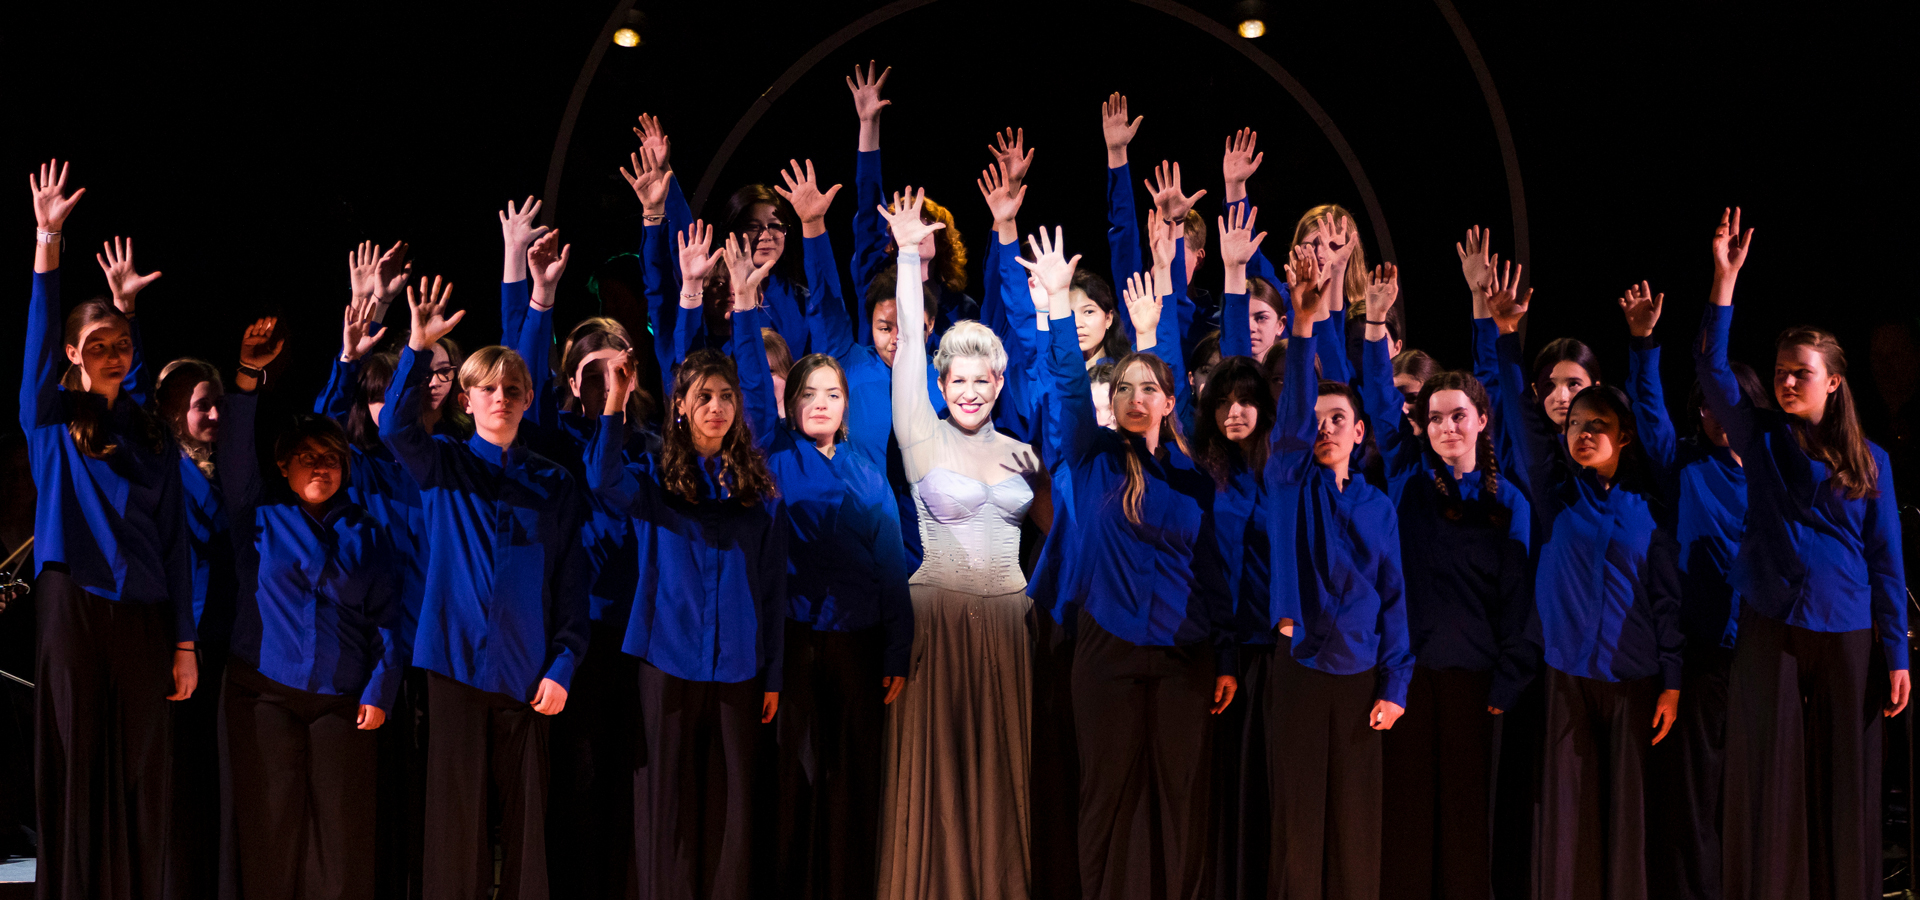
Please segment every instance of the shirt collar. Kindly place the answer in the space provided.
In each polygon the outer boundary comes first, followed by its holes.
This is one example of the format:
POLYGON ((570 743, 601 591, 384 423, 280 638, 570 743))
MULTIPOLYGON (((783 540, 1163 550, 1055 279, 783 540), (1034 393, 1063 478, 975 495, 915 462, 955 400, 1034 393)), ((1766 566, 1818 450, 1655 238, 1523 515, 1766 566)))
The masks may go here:
POLYGON ((522 439, 517 436, 513 445, 506 448, 499 447, 476 433, 467 440, 467 447, 483 460, 503 468, 523 462, 527 453, 522 439))

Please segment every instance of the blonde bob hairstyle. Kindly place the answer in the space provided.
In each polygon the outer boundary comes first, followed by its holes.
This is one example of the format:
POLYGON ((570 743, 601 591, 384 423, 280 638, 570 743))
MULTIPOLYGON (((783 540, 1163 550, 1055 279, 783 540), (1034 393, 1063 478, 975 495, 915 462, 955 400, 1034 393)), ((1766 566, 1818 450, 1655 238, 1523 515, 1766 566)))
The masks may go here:
POLYGON ((933 362, 941 378, 946 379, 953 360, 960 358, 978 358, 986 360, 991 371, 996 375, 1003 375, 1008 362, 1008 355, 999 337, 987 326, 972 320, 963 320, 952 325, 941 337, 933 362))

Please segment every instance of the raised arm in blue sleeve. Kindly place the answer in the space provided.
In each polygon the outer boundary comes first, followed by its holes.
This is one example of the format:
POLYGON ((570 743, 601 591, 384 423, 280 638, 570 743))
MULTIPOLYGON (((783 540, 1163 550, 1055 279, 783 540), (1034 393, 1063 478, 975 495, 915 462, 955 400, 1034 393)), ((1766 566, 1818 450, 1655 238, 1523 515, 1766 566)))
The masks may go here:
POLYGON ((1060 419, 1061 456, 1053 465, 1076 465, 1091 451, 1100 427, 1092 404, 1090 380, 1079 345, 1077 333, 1070 318, 1054 319, 1050 329, 1052 378, 1052 402, 1060 419))
POLYGON ((1318 353, 1321 366, 1321 379, 1352 385, 1354 378, 1354 372, 1347 353, 1346 340, 1347 317, 1344 310, 1333 312, 1314 324, 1318 353))
POLYGON ((1223 358, 1234 356, 1252 357, 1249 293, 1223 293, 1221 312, 1221 334, 1220 353, 1223 358))
POLYGON ((882 178, 881 151, 877 150, 857 152, 854 186, 853 244, 849 270, 852 280, 852 289, 860 300, 861 317, 856 327, 860 343, 872 345, 870 313, 866 306, 866 292, 874 277, 885 263, 890 239, 890 231, 878 208, 887 204, 882 178))
POLYGON ((155 388, 153 371, 146 365, 141 327, 137 316, 128 316, 127 320, 131 347, 131 356, 129 368, 122 380, 122 390, 128 394, 135 404, 144 407, 148 405, 155 388))
POLYGON ((402 349, 387 395, 379 432, 381 439, 422 489, 439 487, 440 456, 433 437, 421 423, 421 413, 428 391, 430 357, 424 360, 409 346, 402 349))
POLYGON ((1660 347, 1652 337, 1633 339, 1630 351, 1626 392, 1631 403, 1639 438, 1649 458, 1665 479, 1673 473, 1677 452, 1677 441, 1674 427, 1668 413, 1660 368, 1660 347))
MULTIPOLYGON (((695 220, 689 204, 675 175, 668 173, 668 191, 665 203, 664 224, 669 234, 683 234, 695 220)), ((681 279, 677 255, 673 259, 673 270, 676 280, 681 279)))
POLYGON ((510 346, 514 337, 520 332, 523 320, 530 307, 531 299, 531 291, 530 280, 525 278, 512 282, 501 282, 501 311, 502 343, 510 346))
POLYGON ((1365 375, 1361 381, 1360 390, 1369 426, 1373 431, 1377 447, 1382 457, 1389 482, 1419 467, 1422 451, 1419 439, 1404 426, 1404 398, 1394 384, 1391 358, 1388 353, 1388 338, 1367 342, 1363 346, 1362 359, 1365 375))
POLYGON ((550 349, 553 343, 553 313, 551 308, 537 309, 530 306, 525 312, 521 327, 517 333, 502 336, 509 339, 504 342, 522 356, 534 383, 535 397, 524 418, 538 426, 551 427, 558 423, 559 397, 551 370, 550 349))
POLYGON ((237 551, 245 554, 254 540, 254 529, 257 507, 264 495, 264 484, 257 455, 256 440, 258 398, 256 394, 235 392, 225 395, 220 402, 221 422, 216 441, 220 477, 215 480, 221 490, 224 509, 230 526, 229 533, 237 551))
MULTIPOLYGON (((1117 295, 1129 276, 1143 271, 1138 222, 1131 183, 1130 164, 1107 169, 1107 202, 1108 236, 1111 270, 1111 282, 1117 295)), ((1130 344, 1135 339, 1130 318, 1122 315, 1123 327, 1130 344)))
POLYGON ((844 361, 854 345, 854 332, 844 294, 837 261, 834 257, 830 236, 823 234, 814 238, 803 238, 802 243, 805 272, 809 287, 805 316, 814 350, 844 361))
POLYGON ((1695 352, 1696 376, 1702 391, 1703 401, 1727 434, 1731 448, 1743 455, 1765 453, 1765 448, 1759 445, 1761 436, 1752 407, 1743 394, 1728 361, 1728 345, 1733 307, 1709 304, 1705 309, 1695 352))
POLYGON ((1318 432, 1317 410, 1318 382, 1313 370, 1314 344, 1318 338, 1310 336, 1292 338, 1286 360, 1286 375, 1277 401, 1276 422, 1270 438, 1273 454, 1311 450, 1318 432))
POLYGON ((315 414, 325 416, 344 424, 358 398, 359 360, 345 361, 336 356, 331 365, 328 379, 314 401, 313 410, 315 414))
POLYGON ((1497 411, 1496 425, 1503 431, 1495 443, 1496 451, 1503 455, 1498 465, 1526 495, 1532 504, 1536 520, 1541 520, 1546 511, 1546 484, 1550 462, 1559 449, 1533 418, 1526 399, 1526 382, 1521 363, 1520 337, 1516 334, 1499 335, 1495 343, 1498 374, 1494 383, 1487 386, 1497 411))
POLYGON ((762 331, 765 315, 759 308, 744 311, 736 310, 733 315, 733 330, 729 342, 729 353, 735 360, 749 429, 755 444, 763 450, 771 446, 779 418, 775 389, 767 359, 762 331))
POLYGON ((644 296, 653 337, 653 345, 664 391, 670 395, 672 390, 672 371, 676 363, 674 341, 676 327, 684 316, 678 304, 679 283, 678 262, 669 246, 669 232, 661 225, 643 226, 640 254, 644 296))

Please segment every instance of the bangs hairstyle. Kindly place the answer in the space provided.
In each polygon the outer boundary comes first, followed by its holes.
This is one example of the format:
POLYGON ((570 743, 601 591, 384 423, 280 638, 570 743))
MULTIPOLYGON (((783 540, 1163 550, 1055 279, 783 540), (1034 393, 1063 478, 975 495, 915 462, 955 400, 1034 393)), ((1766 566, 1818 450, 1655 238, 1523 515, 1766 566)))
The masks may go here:
POLYGON ((1113 382, 1117 364, 1111 363, 1100 363, 1088 370, 1088 376, 1091 385, 1109 385, 1113 382))
MULTIPOLYGON (((823 369, 831 370, 837 377, 843 397, 850 401, 850 390, 844 369, 838 361, 831 356, 819 352, 803 357, 790 368, 786 379, 783 400, 788 413, 789 428, 797 432, 800 428, 792 413, 801 402, 801 395, 814 372, 823 369)), ((845 410, 835 437, 835 443, 844 442, 849 438, 845 410)))
MULTIPOLYGON (((1744 399, 1755 409, 1774 409, 1771 390, 1752 367, 1737 361, 1729 361, 1729 365, 1744 399)), ((1700 429, 1700 413, 1705 407, 1702 386, 1696 381, 1689 394, 1686 407, 1688 418, 1695 423, 1696 434, 1704 434, 1700 429)))
MULTIPOLYGON (((67 392, 68 431, 78 449, 86 456, 104 460, 118 449, 104 423, 109 410, 104 398, 87 392, 83 384, 84 367, 74 363, 64 373, 60 382, 67 392)), ((82 339, 98 327, 117 327, 130 332, 129 320, 108 300, 96 299, 80 303, 64 319, 63 342, 67 347, 80 347, 82 339)), ((164 449, 164 434, 142 407, 134 404, 128 437, 133 438, 145 448, 157 453, 164 449)))
POLYGON ((977 358, 986 360, 989 368, 995 375, 1003 375, 1008 362, 1007 353, 999 337, 988 327, 972 320, 957 321, 942 337, 932 362, 943 382, 948 375, 952 362, 959 358, 977 358))
MULTIPOLYGON (((1422 430, 1422 439, 1431 447, 1429 419, 1431 398, 1440 391, 1455 390, 1464 393, 1470 404, 1487 421, 1475 443, 1475 472, 1479 475, 1480 501, 1477 513, 1503 528, 1511 521, 1511 511, 1495 500, 1499 487, 1497 457, 1492 446, 1493 420, 1489 395, 1483 383, 1470 373, 1462 371, 1446 371, 1436 373, 1424 381, 1413 405, 1412 419, 1422 430)), ((1451 486, 1451 481, 1437 471, 1432 474, 1435 488, 1444 499, 1442 515, 1451 520, 1462 520, 1468 512, 1458 493, 1451 486)))
MULTIPOLYGON (((765 184, 748 184, 736 190, 728 199, 726 209, 726 235, 729 240, 743 231, 756 205, 767 204, 773 208, 776 219, 787 228, 781 256, 775 264, 774 273, 791 285, 802 295, 806 294, 803 255, 800 251, 801 229, 797 215, 788 202, 765 184)), ((724 273, 727 267, 722 265, 714 267, 724 273)))
MULTIPOLYGON (((1423 351, 1415 349, 1406 349, 1392 359, 1392 371, 1396 377, 1404 375, 1411 377, 1424 386, 1427 382, 1442 373, 1440 365, 1437 361, 1423 351)), ((1475 405, 1481 407, 1484 414, 1485 404, 1477 400, 1475 405)), ((1445 389, 1465 389, 1463 388, 1441 388, 1445 389)), ((1478 381, 1474 379, 1476 386, 1478 381)))
POLYGON ((1117 299, 1111 287, 1104 279, 1085 269, 1075 269, 1070 288, 1070 302, 1077 302, 1076 294, 1084 296, 1109 315, 1110 321, 1099 350, 1100 357, 1117 360, 1127 355, 1130 351, 1131 344, 1126 338, 1122 323, 1123 311, 1119 309, 1117 299))
POLYGON ((277 464, 287 464, 309 442, 316 444, 325 452, 332 454, 342 470, 343 488, 350 468, 350 453, 346 434, 343 428, 331 418, 310 413, 302 413, 295 416, 292 422, 278 434, 274 444, 274 458, 277 464))
POLYGON ((1269 436, 1276 420, 1276 403, 1268 375, 1250 357, 1234 356, 1223 359, 1213 371, 1201 396, 1195 419, 1194 457, 1212 473, 1218 490, 1225 490, 1237 464, 1252 472, 1263 473, 1269 450, 1269 436), (1217 414, 1221 408, 1234 401, 1256 407, 1258 414, 1254 429, 1244 444, 1236 444, 1219 429, 1217 414))
MULTIPOLYGON (((896 301, 897 277, 897 266, 882 266, 874 275, 867 288, 866 297, 869 325, 873 314, 882 304, 896 301)), ((932 323, 937 321, 938 305, 938 293, 929 285, 923 285, 923 307, 925 315, 923 322, 932 323)))
POLYGON ((1349 257, 1343 281, 1343 286, 1349 318, 1365 317, 1364 305, 1367 277, 1369 271, 1357 221, 1349 211, 1336 204, 1323 204, 1312 208, 1305 212, 1297 223, 1291 246, 1299 245, 1324 224, 1343 219, 1348 223, 1355 245, 1349 257))
MULTIPOLYGON (((1126 478, 1122 499, 1123 511, 1129 522, 1136 526, 1142 525, 1142 508, 1146 486, 1143 464, 1128 442, 1126 457, 1126 478)), ((1136 363, 1144 365, 1169 399, 1175 397, 1175 386, 1171 369, 1158 356, 1148 352, 1130 352, 1114 362, 1114 379, 1109 389, 1109 397, 1123 375, 1136 363)), ((1191 454, 1181 432, 1177 414, 1170 413, 1162 419, 1158 439, 1161 446, 1177 446, 1182 453, 1191 454)))
POLYGON ((351 443, 364 449, 373 449, 379 446, 378 425, 371 411, 371 404, 383 403, 397 365, 397 354, 392 351, 367 354, 361 358, 358 369, 355 401, 347 414, 344 429, 351 443))
POLYGON ((528 367, 524 359, 515 351, 503 346, 496 345, 481 348, 459 365, 457 379, 459 389, 463 392, 476 388, 503 383, 517 383, 531 395, 534 387, 528 367))
POLYGON ((716 458, 720 466, 715 478, 728 496, 723 499, 749 506, 779 496, 775 481, 756 447, 744 413, 744 401, 734 360, 719 351, 703 348, 690 353, 676 370, 673 409, 663 435, 659 477, 664 488, 689 503, 699 503, 703 478, 699 454, 695 449, 690 426, 677 411, 690 392, 709 379, 719 379, 736 396, 736 413, 716 458))
MULTIPOLYGON (((921 211, 922 221, 928 223, 938 222, 946 227, 934 233, 935 253, 929 269, 931 280, 937 281, 947 289, 956 292, 964 292, 968 283, 966 268, 968 258, 966 249, 955 218, 947 208, 929 198, 924 200, 921 211)), ((889 242, 889 254, 897 253, 898 247, 889 242)))
POLYGON ((1551 392, 1540 390, 1540 386, 1548 381, 1555 366, 1561 362, 1572 362, 1580 366, 1586 373, 1590 382, 1596 385, 1602 381, 1600 361, 1595 353, 1584 343, 1574 338, 1560 338, 1548 343, 1535 357, 1532 369, 1532 386, 1538 396, 1551 392))
MULTIPOLYGON (((1575 409, 1584 408, 1602 411, 1618 419, 1621 434, 1627 443, 1618 450, 1619 458, 1613 483, 1643 495, 1656 509, 1656 521, 1664 521, 1664 499, 1658 491, 1658 482, 1653 476, 1653 467, 1638 433, 1630 399, 1619 388, 1605 384, 1594 384, 1576 394, 1569 404, 1567 422, 1571 423, 1575 409)), ((1564 437, 1569 430, 1564 424, 1560 431, 1564 437)))
MULTIPOLYGON (((581 415, 598 417, 602 410, 588 410, 573 388, 582 362, 593 353, 604 350, 611 350, 631 354, 633 349, 622 328, 585 331, 577 336, 570 336, 568 348, 563 361, 564 378, 567 386, 560 394, 563 409, 581 415)), ((636 385, 629 397, 625 412, 630 422, 653 422, 655 409, 654 395, 636 385)))
POLYGON ((1823 416, 1817 425, 1790 416, 1792 430, 1803 451, 1828 465, 1837 490, 1850 501, 1877 495, 1878 466, 1859 420, 1847 373, 1847 360, 1836 336, 1826 330, 1808 326, 1797 326, 1782 332, 1776 342, 1776 352, 1795 347, 1808 347, 1820 354, 1829 373, 1837 378, 1837 388, 1826 397, 1823 416))
POLYGON ((214 478, 213 447, 192 437, 188 432, 186 420, 194 391, 200 383, 212 384, 215 398, 224 395, 224 384, 218 371, 211 363, 195 358, 181 358, 168 363, 160 373, 156 394, 160 421, 177 447, 209 479, 214 478))

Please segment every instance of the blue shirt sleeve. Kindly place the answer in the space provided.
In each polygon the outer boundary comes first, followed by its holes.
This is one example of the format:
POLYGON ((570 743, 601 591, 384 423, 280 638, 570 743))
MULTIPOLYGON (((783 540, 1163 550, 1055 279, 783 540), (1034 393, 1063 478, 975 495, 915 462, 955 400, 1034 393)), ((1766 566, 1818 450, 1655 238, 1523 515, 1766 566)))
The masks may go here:
MULTIPOLYGON (((236 544, 253 542, 256 510, 265 491, 256 449, 258 396, 254 394, 236 392, 224 395, 220 403, 222 422, 215 442, 220 477, 214 480, 220 486, 224 506, 230 526, 229 533, 236 544)), ((246 548, 235 546, 243 553, 246 548)))
POLYGON ((806 275, 810 288, 805 315, 814 351, 824 353, 844 362, 854 346, 853 328, 829 234, 813 238, 803 238, 803 256, 806 275))
POLYGON ((144 407, 148 405, 155 387, 152 372, 146 364, 141 326, 137 316, 127 316, 131 347, 130 366, 122 381, 122 390, 132 398, 135 404, 144 407))
POLYGON ((1051 328, 1052 400, 1060 419, 1061 457, 1055 465, 1077 465, 1092 449, 1100 427, 1092 404, 1090 380, 1071 319, 1055 319, 1052 324, 1067 326, 1051 328))
POLYGON ((398 594, 400 559, 385 528, 380 528, 376 549, 367 563, 391 574, 373 577, 369 582, 369 591, 365 599, 367 619, 376 625, 377 657, 359 701, 363 705, 372 705, 386 712, 391 710, 411 655, 411 639, 403 632, 404 608, 398 594))
POLYGON ((1394 385, 1391 359, 1388 353, 1388 339, 1365 342, 1362 353, 1365 376, 1361 381, 1360 390, 1369 424, 1374 433, 1376 445, 1382 457, 1389 481, 1418 467, 1421 461, 1420 440, 1404 426, 1403 396, 1394 385))
POLYGON ((1252 357, 1249 293, 1223 293, 1221 312, 1221 334, 1220 353, 1223 358, 1234 356, 1252 357))
POLYGON ((1347 354, 1346 341, 1347 314, 1343 310, 1331 313, 1314 325, 1316 344, 1321 365, 1321 378, 1346 384, 1353 384, 1354 373, 1347 354))
POLYGON ((764 314, 756 308, 734 313, 732 335, 729 341, 729 351, 736 363, 749 430, 756 445, 764 451, 771 444, 779 418, 775 389, 766 357, 764 339, 761 331, 764 314))
POLYGON ((644 296, 653 337, 653 344, 664 393, 670 396, 672 391, 672 371, 676 363, 674 339, 677 327, 687 314, 701 312, 681 310, 677 300, 679 277, 677 260, 669 247, 668 232, 664 226, 648 225, 643 227, 640 254, 644 296))
POLYGON ((359 360, 344 361, 337 356, 333 360, 328 378, 320 393, 316 395, 313 410, 315 414, 328 417, 344 424, 357 399, 359 370, 359 360))
POLYGON ((1682 690, 1682 653, 1683 635, 1680 626, 1681 589, 1677 563, 1679 552, 1678 544, 1664 530, 1656 529, 1650 538, 1641 578, 1650 603, 1653 623, 1656 633, 1658 664, 1664 690, 1682 690))
POLYGON ((530 280, 525 278, 512 282, 501 282, 501 309, 502 343, 511 345, 514 338, 520 331, 523 320, 531 304, 531 291, 530 280))
POLYGON ((1536 675, 1543 648, 1534 596, 1534 580, 1528 541, 1530 516, 1528 502, 1507 484, 1501 498, 1511 513, 1509 533, 1500 546, 1497 581, 1499 606, 1493 621, 1498 630, 1499 654, 1495 663, 1493 682, 1489 689, 1488 706, 1505 711, 1514 709, 1521 693, 1536 675))
POLYGON ((59 423, 63 417, 60 400, 62 326, 60 322, 59 273, 58 269, 33 275, 26 332, 23 379, 20 388, 19 416, 23 429, 30 432, 39 427, 59 423))
POLYGON ((562 499, 566 510, 559 520, 562 524, 561 537, 557 544, 562 556, 556 560, 549 589, 547 665, 542 676, 570 691, 572 678, 587 650, 590 623, 588 597, 594 570, 590 563, 587 545, 593 538, 588 529, 585 498, 578 485, 568 479, 569 489, 562 499))
POLYGON ((551 427, 558 423, 559 399, 552 374, 549 349, 553 342, 553 309, 534 309, 530 307, 525 312, 521 326, 517 333, 502 336, 508 340, 503 341, 522 357, 527 366, 534 384, 535 396, 525 415, 526 420, 538 426, 551 427))
POLYGON ((421 413, 428 391, 429 366, 410 346, 402 349, 388 392, 379 432, 381 439, 422 489, 438 487, 441 461, 433 437, 421 423, 421 413))
MULTIPOLYGON (((1111 282, 1117 295, 1129 276, 1143 271, 1138 220, 1131 183, 1130 164, 1107 169, 1107 211, 1111 274, 1111 282)), ((1123 328, 1130 343, 1134 338, 1131 320, 1122 313, 1123 328)))
POLYGON ((1655 467, 1665 476, 1673 473, 1677 451, 1677 437, 1667 409, 1660 368, 1660 346, 1650 337, 1643 339, 1635 339, 1629 355, 1627 389, 1642 446, 1655 467))
MULTIPOLYGON (((1282 453, 1310 450, 1318 433, 1316 410, 1318 382, 1314 375, 1312 362, 1317 338, 1311 335, 1292 339, 1286 361, 1287 368, 1277 405, 1276 424, 1271 434, 1272 454, 1269 464, 1282 453)), ((1280 568, 1276 560, 1275 572, 1280 568)))
MULTIPOLYGON (((683 234, 695 219, 681 186, 676 176, 670 173, 668 179, 668 193, 666 198, 664 214, 664 226, 671 242, 671 235, 683 234)), ((673 270, 676 281, 680 280, 677 255, 673 259, 673 270)))
POLYGON ((879 208, 887 203, 883 185, 880 150, 857 152, 854 183, 853 242, 850 270, 853 290, 860 299, 861 319, 857 326, 860 343, 871 345, 870 312, 865 305, 867 288, 886 260, 890 234, 879 208))

